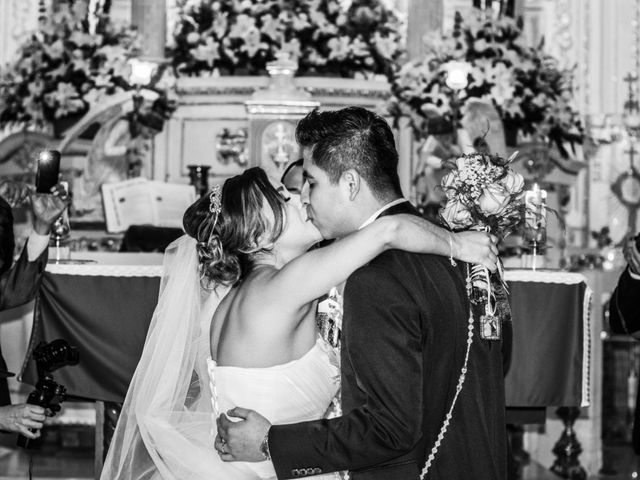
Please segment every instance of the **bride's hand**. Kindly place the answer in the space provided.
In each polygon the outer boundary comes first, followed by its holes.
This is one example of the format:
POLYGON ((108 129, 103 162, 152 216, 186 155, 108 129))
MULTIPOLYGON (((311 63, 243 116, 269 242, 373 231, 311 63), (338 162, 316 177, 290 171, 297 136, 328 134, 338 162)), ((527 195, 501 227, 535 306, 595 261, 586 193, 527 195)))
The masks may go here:
POLYGON ((462 231, 464 232, 451 233, 452 237, 453 249, 452 256, 457 259, 470 263, 483 265, 493 272, 497 269, 498 256, 497 241, 497 237, 487 232, 471 231, 462 231))

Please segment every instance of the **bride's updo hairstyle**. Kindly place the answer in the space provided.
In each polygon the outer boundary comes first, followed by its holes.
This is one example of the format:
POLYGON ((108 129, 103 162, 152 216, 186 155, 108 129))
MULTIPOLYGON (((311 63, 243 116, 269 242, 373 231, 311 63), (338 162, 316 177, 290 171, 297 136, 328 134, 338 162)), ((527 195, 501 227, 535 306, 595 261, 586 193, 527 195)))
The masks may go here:
POLYGON ((234 285, 243 279, 253 268, 255 255, 260 252, 268 252, 282 233, 285 218, 283 198, 270 182, 263 169, 255 167, 225 181, 221 189, 217 187, 190 206, 186 211, 183 218, 183 225, 186 233, 196 239, 200 273, 203 286, 209 289, 219 284, 234 285), (264 214, 263 207, 265 200, 273 212, 275 224, 264 214))

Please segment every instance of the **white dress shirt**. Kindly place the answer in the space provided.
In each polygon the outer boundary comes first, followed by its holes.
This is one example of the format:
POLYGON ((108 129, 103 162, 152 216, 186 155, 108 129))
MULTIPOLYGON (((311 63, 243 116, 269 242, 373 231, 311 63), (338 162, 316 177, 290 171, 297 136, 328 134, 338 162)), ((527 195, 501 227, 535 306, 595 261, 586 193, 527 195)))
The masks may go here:
POLYGON ((32 262, 36 260, 48 246, 50 237, 50 235, 41 235, 33 231, 32 231, 28 238, 27 245, 27 249, 28 261, 32 262))
POLYGON ((370 224, 374 222, 381 213, 385 211, 394 206, 407 201, 405 198, 400 198, 388 203, 379 209, 368 218, 359 228, 359 230, 370 224))

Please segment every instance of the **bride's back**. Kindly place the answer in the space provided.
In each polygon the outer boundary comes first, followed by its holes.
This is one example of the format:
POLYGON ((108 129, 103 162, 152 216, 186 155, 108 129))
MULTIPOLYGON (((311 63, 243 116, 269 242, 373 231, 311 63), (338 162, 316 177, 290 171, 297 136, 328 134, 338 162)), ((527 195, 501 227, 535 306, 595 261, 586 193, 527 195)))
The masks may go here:
POLYGON ((305 304, 308 300, 297 301, 296 294, 288 295, 293 281, 273 281, 281 268, 292 259, 303 253, 320 238, 319 232, 307 218, 302 203, 293 201, 271 182, 264 171, 255 167, 227 180, 222 187, 214 187, 209 195, 205 196, 188 208, 183 221, 186 233, 196 239, 200 277, 206 286, 233 286, 214 314, 210 331, 211 356, 219 365, 245 367, 268 367, 298 359, 314 346, 316 337, 314 315, 315 302, 305 304))
POLYGON ((300 358, 312 348, 315 342, 315 301, 303 308, 291 311, 283 307, 280 295, 286 295, 286 291, 275 295, 265 295, 270 289, 270 282, 278 270, 274 267, 263 266, 254 270, 237 286, 231 289, 218 307, 212 320, 210 334, 212 358, 221 366, 256 367, 267 367, 283 364, 300 358))

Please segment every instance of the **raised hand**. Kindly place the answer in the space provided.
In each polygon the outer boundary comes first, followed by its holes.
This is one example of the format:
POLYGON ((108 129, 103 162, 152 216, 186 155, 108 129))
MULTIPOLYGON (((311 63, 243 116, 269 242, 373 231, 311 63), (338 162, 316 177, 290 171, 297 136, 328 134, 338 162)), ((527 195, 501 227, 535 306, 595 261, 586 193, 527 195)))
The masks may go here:
POLYGON ((484 231, 462 231, 464 232, 452 233, 452 256, 468 263, 480 264, 486 267, 492 272, 496 271, 498 259, 497 238, 496 236, 484 231))
POLYGON ((220 416, 217 420, 218 435, 215 440, 215 447, 223 461, 237 461, 258 462, 266 460, 265 455, 261 450, 261 445, 271 426, 270 422, 263 416, 252 410, 237 407, 220 416), (240 421, 231 421, 227 416, 240 418, 240 421))
POLYGON ((54 222, 63 212, 68 205, 70 200, 66 189, 62 184, 57 184, 52 189, 50 194, 35 193, 31 193, 30 197, 31 201, 32 209, 34 216, 34 230, 41 235, 46 235, 50 233, 51 227, 54 222))

